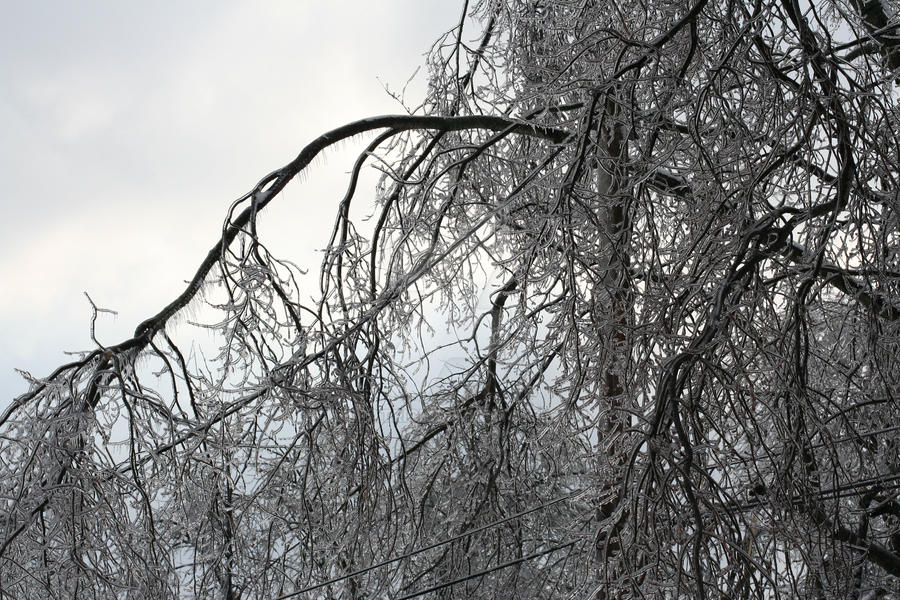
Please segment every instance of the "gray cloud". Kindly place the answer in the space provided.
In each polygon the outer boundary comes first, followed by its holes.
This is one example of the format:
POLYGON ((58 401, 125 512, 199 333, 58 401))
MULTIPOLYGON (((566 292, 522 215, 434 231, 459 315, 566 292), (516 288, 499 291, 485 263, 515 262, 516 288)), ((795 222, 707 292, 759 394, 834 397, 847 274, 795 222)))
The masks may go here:
MULTIPOLYGON (((2 202, 0 277, 6 291, 0 298, 0 403, 25 390, 23 382, 11 371, 15 365, 41 376, 64 358, 61 350, 89 348, 89 306, 81 292, 88 291, 100 305, 119 311, 117 319, 104 317, 97 328, 102 342, 115 343, 174 295, 213 242, 229 203, 268 171, 290 160, 303 144, 326 129, 363 116, 401 110, 383 90, 378 78, 399 90, 436 37, 455 24, 460 8, 456 3, 397 0, 374 2, 230 2, 148 3, 108 0, 88 2, 4 2, 0 22, 0 180, 3 184, 2 202)), ((326 241, 291 247, 291 239, 321 237, 342 191, 340 183, 350 148, 334 153, 306 184, 289 188, 277 215, 264 221, 287 251, 304 254, 326 241)))

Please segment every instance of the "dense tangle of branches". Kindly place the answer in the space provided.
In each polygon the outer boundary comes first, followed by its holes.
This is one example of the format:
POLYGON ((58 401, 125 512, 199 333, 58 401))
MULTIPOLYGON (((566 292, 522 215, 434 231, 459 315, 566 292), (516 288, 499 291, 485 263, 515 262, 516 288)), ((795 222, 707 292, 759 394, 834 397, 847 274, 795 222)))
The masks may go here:
POLYGON ((233 204, 221 234, 186 290, 120 345, 96 348, 38 380, 0 416, 0 595, 15 598, 289 598, 293 597, 652 598, 869 598, 897 594, 900 575, 900 196, 897 7, 883 2, 718 1, 486 0, 464 8, 460 22, 430 52, 430 95, 412 114, 364 119, 323 135, 233 204), (353 166, 316 281, 270 253, 258 217, 323 148, 363 132, 373 136, 353 166), (193 346, 172 320, 181 310, 204 303, 215 346, 193 346), (358 175, 370 163, 383 172, 374 206, 357 198, 358 175))

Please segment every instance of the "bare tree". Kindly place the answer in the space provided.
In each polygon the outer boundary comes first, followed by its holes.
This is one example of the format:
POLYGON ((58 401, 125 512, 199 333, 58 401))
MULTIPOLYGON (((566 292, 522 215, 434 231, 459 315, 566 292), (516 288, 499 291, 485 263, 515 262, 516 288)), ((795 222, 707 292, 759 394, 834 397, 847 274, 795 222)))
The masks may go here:
POLYGON ((430 93, 412 114, 364 119, 326 133, 232 204, 222 232, 185 291, 117 346, 96 348, 32 384, 0 417, 0 590, 10 597, 441 598, 874 598, 900 594, 900 326, 900 230, 897 6, 884 2, 799 3, 793 0, 663 2, 484 0, 471 7, 430 53, 430 93), (311 290, 295 266, 270 254, 256 218, 325 147, 359 134, 374 135, 353 166, 318 277, 317 301, 303 304, 311 290), (206 357, 177 336, 171 320, 204 291, 217 351, 206 357), (355 206, 358 176, 368 162, 383 172, 375 206, 355 206))

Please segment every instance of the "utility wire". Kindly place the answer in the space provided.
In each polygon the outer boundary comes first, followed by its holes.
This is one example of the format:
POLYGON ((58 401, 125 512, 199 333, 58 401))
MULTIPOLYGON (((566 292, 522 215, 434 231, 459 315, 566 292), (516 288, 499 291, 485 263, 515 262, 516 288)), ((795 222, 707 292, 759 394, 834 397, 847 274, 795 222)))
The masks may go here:
MULTIPOLYGON (((521 558, 515 559, 475 573, 449 581, 437 584, 431 587, 403 596, 397 600, 409 600, 448 587, 504 569, 574 545, 578 541, 574 540, 563 544, 557 545, 521 558)), ((814 495, 824 499, 829 494, 835 494, 835 498, 840 497, 848 490, 853 490, 872 484, 900 480, 900 474, 894 476, 873 478, 866 480, 862 480, 827 490, 822 490, 814 495)), ((752 502, 738 506, 742 511, 752 507, 752 502)), ((792 498, 792 502, 798 503, 803 498, 792 498)), ((895 485, 885 489, 897 489, 900 485, 895 485)))
MULTIPOLYGON (((429 545, 360 569, 350 573, 277 597, 275 600, 283 600, 345 580, 402 560, 429 550, 457 541, 573 498, 583 495, 588 490, 582 490, 553 500, 429 545)), ((509 567, 559 550, 574 545, 578 541, 570 541, 490 568, 482 571, 403 596, 400 600, 407 600, 509 567)), ((846 493, 869 485, 900 481, 900 474, 850 482, 837 487, 819 491, 809 495, 821 499, 835 499, 854 494, 846 493)), ((732 504, 728 509, 743 511, 760 507, 768 503, 764 498, 742 503, 732 504)), ((899 489, 900 483, 882 488, 885 490, 899 489)), ((791 503, 796 504, 802 501, 803 497, 792 497, 791 503)))
MULTIPOLYGON (((330 585, 410 557, 443 545, 448 544, 498 526, 508 522, 549 507, 561 502, 583 495, 588 490, 581 490, 565 496, 557 498, 551 501, 476 528, 446 539, 381 562, 335 578, 309 586, 298 591, 292 592, 278 597, 273 600, 284 600, 325 586, 330 585)), ((565 546, 560 546, 544 552, 544 554, 559 549, 565 546)), ((540 553, 520 560, 526 560, 540 555, 540 553)), ((571 541, 568 545, 575 543, 571 541)))
MULTIPOLYGON (((584 494, 588 490, 581 490, 504 518, 409 552, 331 579, 278 597, 274 600, 283 600, 351 578, 405 559, 421 553, 468 537, 584 494)), ((809 495, 824 500, 854 495, 856 491, 865 486, 900 481, 900 474, 889 476, 881 476, 849 483, 833 488, 818 491, 809 495)), ((572 545, 575 541, 518 559, 466 577, 415 593, 403 598, 411 598, 507 567, 572 545)), ((742 503, 737 503, 724 507, 732 510, 745 511, 760 507, 768 503, 766 499, 761 498, 742 503)), ((799 504, 804 498, 798 496, 791 499, 791 504, 799 504)), ((900 488, 900 483, 882 488, 887 491, 900 488)))
MULTIPOLYGON (((857 495, 862 488, 873 485, 878 485, 894 482, 889 486, 881 486, 882 491, 891 491, 900 489, 900 473, 891 475, 875 477, 851 482, 832 488, 817 491, 804 495, 792 496, 790 500, 792 505, 801 504, 806 498, 813 498, 821 500, 832 500, 857 495)), ((725 506, 729 509, 741 511, 751 510, 760 507, 769 503, 767 499, 763 497, 743 503, 736 503, 725 506)))
POLYGON ((477 578, 495 571, 501 570, 515 565, 571 546, 577 543, 577 539, 569 542, 551 547, 542 551, 531 554, 527 556, 512 560, 481 571, 473 574, 458 578, 452 581, 444 582, 399 598, 398 600, 407 600, 463 582, 472 579, 477 578))
MULTIPOLYGON (((900 431, 900 425, 894 426, 860 432, 850 435, 833 439, 808 446, 810 450, 828 447, 833 447, 845 443, 853 441, 858 441, 863 438, 875 437, 887 433, 900 431)), ((735 466, 742 466, 757 463, 762 460, 776 460, 779 456, 774 456, 770 453, 766 452, 758 456, 751 456, 741 455, 737 458, 720 464, 720 466, 725 468, 735 466)))

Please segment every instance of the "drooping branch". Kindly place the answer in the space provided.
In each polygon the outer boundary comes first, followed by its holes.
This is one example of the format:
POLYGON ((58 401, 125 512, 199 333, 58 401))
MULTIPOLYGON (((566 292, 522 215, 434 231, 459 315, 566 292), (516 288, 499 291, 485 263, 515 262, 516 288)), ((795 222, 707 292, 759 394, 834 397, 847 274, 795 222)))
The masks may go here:
POLYGON ((250 199, 250 204, 228 225, 220 238, 210 250, 186 288, 179 296, 154 316, 138 325, 133 338, 120 345, 116 349, 143 348, 156 333, 161 330, 172 316, 190 303, 202 286, 207 276, 224 251, 251 220, 275 198, 293 178, 306 168, 319 153, 328 147, 345 139, 377 129, 389 128, 400 132, 418 129, 447 132, 477 129, 508 132, 543 139, 560 145, 571 135, 567 131, 500 116, 480 115, 448 117, 409 115, 386 115, 359 120, 334 129, 320 136, 301 151, 295 159, 283 167, 266 175, 250 192, 237 200, 235 205, 250 199))

